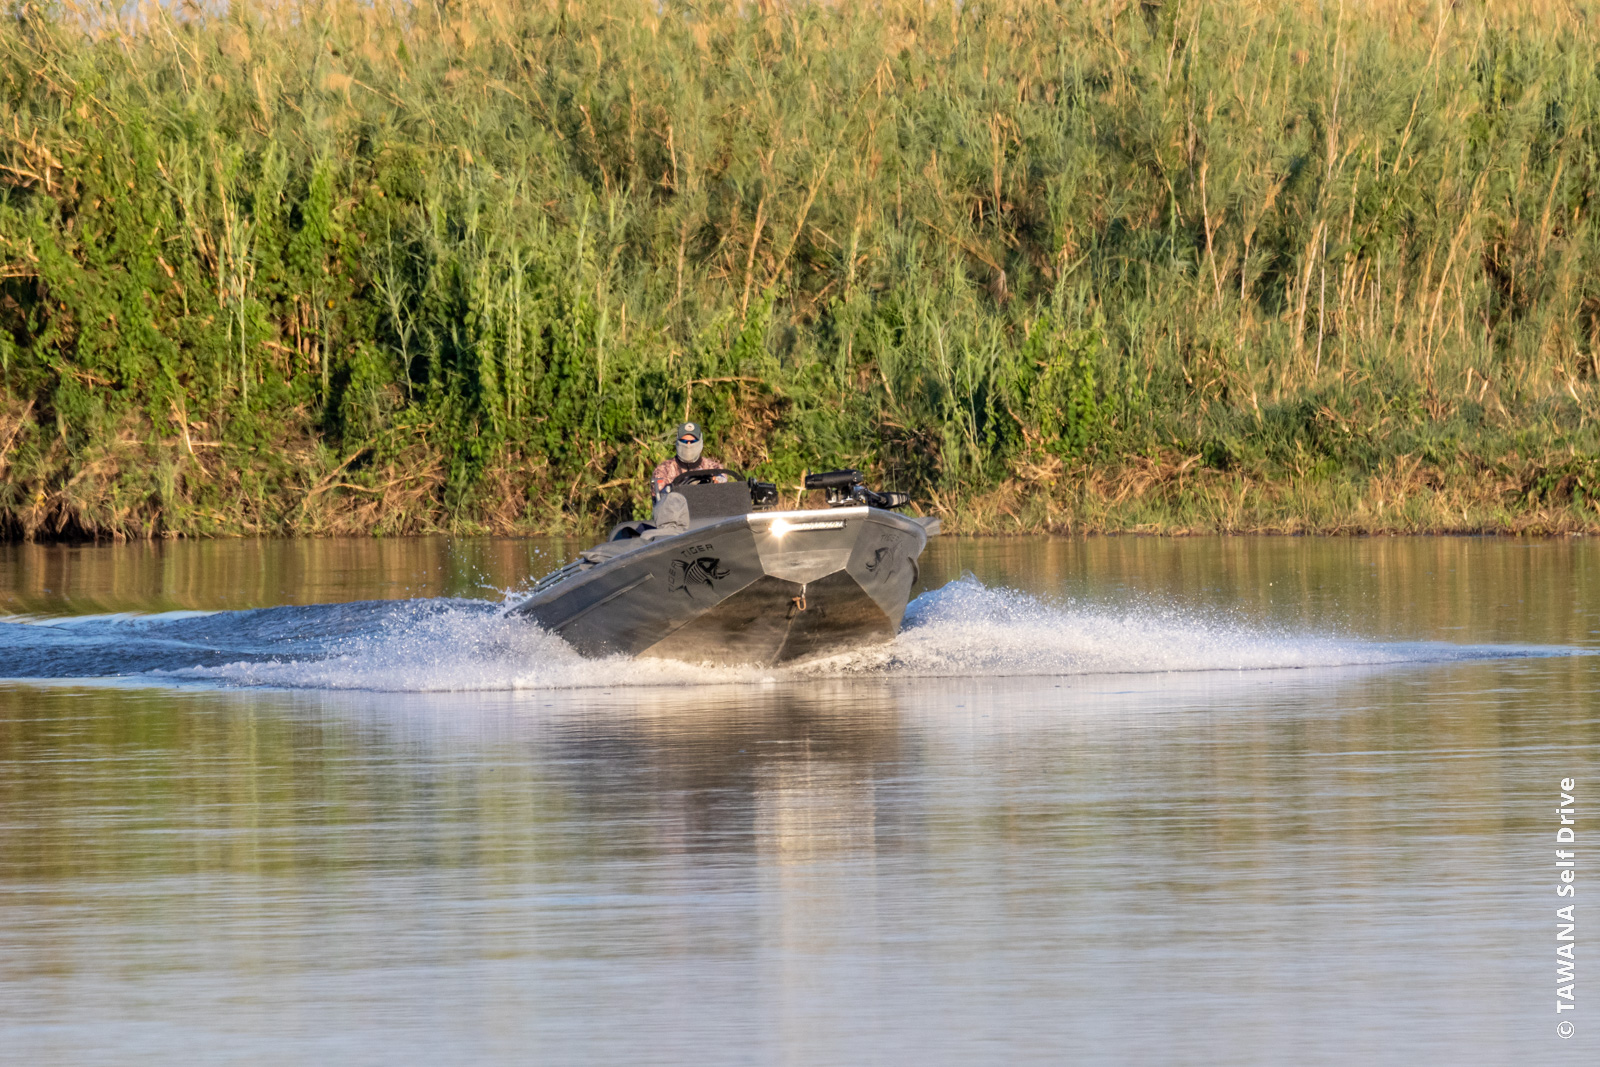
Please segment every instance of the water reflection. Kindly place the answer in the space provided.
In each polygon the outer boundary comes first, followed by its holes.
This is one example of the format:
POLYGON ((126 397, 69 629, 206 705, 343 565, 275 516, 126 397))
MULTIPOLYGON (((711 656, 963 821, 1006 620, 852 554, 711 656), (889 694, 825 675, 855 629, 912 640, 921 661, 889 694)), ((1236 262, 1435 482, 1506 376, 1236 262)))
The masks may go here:
MULTIPOLYGON (((1600 663, 1588 656, 1328 670, 1232 671, 1073 678, 825 679, 796 683, 467 694, 213 691, 0 685, 0 1047, 19 1062, 677 1063, 1274 1062, 1508 1062, 1552 1047, 1546 855, 1555 780, 1598 780, 1600 663)), ((1078 598, 1161 594, 1276 619, 1359 619, 1402 636, 1589 644, 1596 597, 1581 545, 1542 556, 1510 546, 1298 543, 1284 540, 1235 559, 1233 542, 954 542, 943 564, 1078 598)), ((1596 1050, 1588 1028, 1560 1048, 1578 1060, 1596 1050)), ((72 593, 127 605, 89 582, 72 593)))
POLYGON ((79 614, 104 611, 225 610, 287 604, 315 604, 349 600, 452 596, 498 597, 500 592, 553 569, 586 544, 558 538, 527 539, 426 537, 422 538, 334 538, 319 540, 232 539, 211 541, 141 542, 102 545, 0 544, 0 610, 16 613, 79 614))
MULTIPOLYGON (((936 588, 967 571, 990 585, 1005 585, 1052 599, 1069 598, 1121 608, 1137 602, 1162 608, 1213 610, 1311 632, 1339 631, 1378 639, 1600 645, 1600 544, 1587 539, 1202 537, 1196 538, 950 538, 931 541, 921 569, 923 589, 936 588)), ((569 559, 584 543, 573 539, 433 538, 402 539, 246 540, 75 546, 0 544, 0 612, 52 615, 115 611, 211 610, 370 599, 463 596, 497 599, 569 559)))

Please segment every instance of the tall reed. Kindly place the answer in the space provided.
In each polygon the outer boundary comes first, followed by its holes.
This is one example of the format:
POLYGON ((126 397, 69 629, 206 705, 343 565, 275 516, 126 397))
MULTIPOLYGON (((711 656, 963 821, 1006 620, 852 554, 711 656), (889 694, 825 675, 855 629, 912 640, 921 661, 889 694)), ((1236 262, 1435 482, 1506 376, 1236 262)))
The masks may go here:
POLYGON ((547 529, 595 525, 641 504, 642 478, 686 412, 704 421, 724 458, 793 487, 807 466, 860 463, 973 528, 1240 529, 1576 529, 1596 526, 1600 257, 1593 200, 1600 149, 1600 24, 1590 3, 975 2, 658 3, 654 0, 234 3, 221 10, 73 3, 10 5, 0 46, 0 520, 13 535, 547 529))

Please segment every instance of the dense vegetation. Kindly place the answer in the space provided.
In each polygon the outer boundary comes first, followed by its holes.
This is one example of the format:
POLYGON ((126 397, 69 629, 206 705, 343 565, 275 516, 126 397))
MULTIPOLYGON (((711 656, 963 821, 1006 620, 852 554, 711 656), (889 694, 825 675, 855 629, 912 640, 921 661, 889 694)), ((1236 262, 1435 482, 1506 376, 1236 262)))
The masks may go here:
POLYGON ((0 34, 0 522, 11 536, 591 528, 631 508, 687 411, 711 428, 713 452, 793 488, 804 468, 857 463, 972 529, 1585 529, 1600 526, 1600 227, 1600 22, 1584 4, 1060 0, 794 3, 292 1, 212 9, 12 3, 0 34))

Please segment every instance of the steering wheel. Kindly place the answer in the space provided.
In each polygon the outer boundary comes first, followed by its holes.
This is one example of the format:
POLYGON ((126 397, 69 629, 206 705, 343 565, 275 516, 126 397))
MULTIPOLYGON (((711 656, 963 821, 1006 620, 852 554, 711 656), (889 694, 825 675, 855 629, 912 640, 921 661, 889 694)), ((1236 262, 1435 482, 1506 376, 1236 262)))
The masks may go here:
POLYGON ((744 475, 737 471, 721 468, 707 468, 698 470, 686 471, 675 478, 669 485, 673 487, 700 484, 708 484, 714 481, 717 477, 726 476, 732 481, 744 480, 744 475))

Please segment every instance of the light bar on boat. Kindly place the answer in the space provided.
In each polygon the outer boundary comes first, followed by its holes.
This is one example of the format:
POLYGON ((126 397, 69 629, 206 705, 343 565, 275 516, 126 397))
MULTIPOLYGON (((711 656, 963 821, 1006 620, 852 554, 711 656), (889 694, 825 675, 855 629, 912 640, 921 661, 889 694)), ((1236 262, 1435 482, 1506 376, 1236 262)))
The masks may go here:
POLYGON ((774 536, 781 537, 790 532, 799 532, 821 530, 835 530, 844 528, 845 524, 844 520, 829 520, 798 522, 791 522, 782 518, 776 518, 768 525, 768 532, 774 536))

